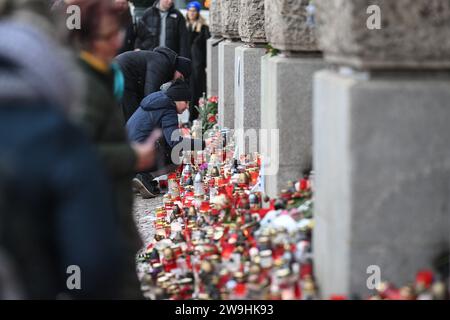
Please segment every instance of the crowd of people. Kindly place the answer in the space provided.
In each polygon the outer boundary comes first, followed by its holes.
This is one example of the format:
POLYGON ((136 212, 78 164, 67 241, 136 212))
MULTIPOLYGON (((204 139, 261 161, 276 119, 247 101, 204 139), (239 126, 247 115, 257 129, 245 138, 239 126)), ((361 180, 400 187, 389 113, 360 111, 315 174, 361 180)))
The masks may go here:
MULTIPOLYGON (((156 0, 137 22, 127 0, 0 0, 0 117, 2 124, 0 128, 0 298, 58 299, 77 298, 141 299, 142 295, 136 273, 135 257, 142 244, 133 217, 133 187, 147 198, 157 196, 159 191, 153 175, 167 173, 174 168, 170 152, 183 138, 173 139, 174 132, 179 130, 178 116, 188 108, 192 111, 205 90, 206 41, 209 36, 207 24, 200 14, 202 5, 196 1, 188 3, 186 19, 174 6, 173 0, 156 0), (81 27, 70 30, 66 27, 67 6, 79 6, 81 27), (81 271, 81 288, 69 288, 67 284, 69 266, 77 266, 81 271)), ((190 117, 191 121, 197 116, 194 110, 190 117)))

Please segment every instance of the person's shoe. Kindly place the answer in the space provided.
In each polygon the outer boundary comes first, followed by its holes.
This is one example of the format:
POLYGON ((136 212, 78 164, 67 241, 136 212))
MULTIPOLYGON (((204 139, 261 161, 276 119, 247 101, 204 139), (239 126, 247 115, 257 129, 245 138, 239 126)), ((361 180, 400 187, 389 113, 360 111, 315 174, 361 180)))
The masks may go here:
POLYGON ((135 178, 133 180, 133 188, 137 189, 141 195, 143 199, 149 199, 157 197, 160 193, 159 186, 158 188, 158 183, 154 181, 151 181, 141 174, 137 174, 135 178))

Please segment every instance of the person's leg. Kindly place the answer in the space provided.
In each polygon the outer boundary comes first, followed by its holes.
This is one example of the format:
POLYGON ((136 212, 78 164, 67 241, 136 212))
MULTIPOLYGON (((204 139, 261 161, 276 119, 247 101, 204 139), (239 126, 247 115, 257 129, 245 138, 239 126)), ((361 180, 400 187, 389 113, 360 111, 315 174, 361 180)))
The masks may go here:
POLYGON ((149 171, 154 177, 158 177, 172 172, 176 170, 179 166, 179 164, 174 164, 172 160, 172 150, 163 137, 157 141, 157 161, 154 167, 149 170, 149 171))
POLYGON ((133 180, 133 188, 135 188, 141 195, 143 199, 148 199, 156 197, 160 194, 160 190, 158 184, 158 182, 154 181, 154 176, 151 174, 147 172, 143 173, 138 173, 133 180))
POLYGON ((166 175, 175 171, 179 168, 179 165, 173 164, 169 164, 165 166, 157 169, 157 170, 151 172, 152 175, 157 177, 161 176, 166 175))
POLYGON ((138 173, 133 181, 133 187, 137 189, 141 194, 144 199, 154 198, 160 194, 158 183, 153 179, 166 173, 159 173, 168 171, 165 169, 168 165, 172 165, 171 156, 171 150, 166 142, 164 137, 162 137, 156 141, 156 161, 155 165, 146 172, 138 173))
POLYGON ((199 115, 199 113, 193 102, 191 102, 191 104, 189 108, 190 115, 189 118, 189 122, 192 123, 193 123, 193 121, 198 119, 199 115))
POLYGON ((144 199, 153 198, 160 194, 160 190, 157 182, 152 180, 156 177, 158 177, 175 171, 180 165, 173 163, 171 155, 172 151, 166 142, 164 137, 157 140, 156 147, 156 160, 157 158, 156 164, 145 173, 138 173, 133 181, 133 187, 139 191, 144 199))

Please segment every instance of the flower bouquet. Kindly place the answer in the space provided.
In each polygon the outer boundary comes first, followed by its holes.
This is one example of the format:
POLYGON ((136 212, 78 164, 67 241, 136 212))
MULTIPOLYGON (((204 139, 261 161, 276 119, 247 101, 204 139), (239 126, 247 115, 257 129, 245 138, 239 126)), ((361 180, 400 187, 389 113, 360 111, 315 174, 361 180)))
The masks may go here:
POLYGON ((217 124, 218 104, 218 96, 213 96, 207 99, 205 96, 199 100, 199 107, 196 107, 199 113, 199 119, 202 124, 202 129, 203 133, 213 128, 217 124))

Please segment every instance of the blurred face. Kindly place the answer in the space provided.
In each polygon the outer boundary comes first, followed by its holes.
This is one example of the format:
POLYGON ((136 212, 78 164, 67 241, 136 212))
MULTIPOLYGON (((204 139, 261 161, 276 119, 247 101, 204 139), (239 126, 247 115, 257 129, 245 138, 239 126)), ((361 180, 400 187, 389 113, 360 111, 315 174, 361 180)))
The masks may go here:
POLYGON ((194 21, 197 20, 199 15, 198 11, 194 8, 190 8, 188 11, 187 16, 188 14, 188 18, 190 21, 194 21))
POLYGON ((127 10, 128 10, 129 6, 128 8, 128 0, 115 0, 115 5, 119 10, 123 12, 127 10))
POLYGON ((170 9, 173 4, 173 0, 160 0, 160 8, 164 11, 166 11, 170 9))
POLYGON ((120 48, 122 47, 124 38, 124 33, 120 26, 117 18, 110 15, 105 15, 107 16, 102 17, 100 23, 98 32, 95 38, 93 39, 91 47, 91 53, 99 59, 108 64, 111 63, 120 48))
POLYGON ((180 114, 184 113, 184 111, 188 109, 189 105, 189 102, 185 101, 178 101, 174 103, 176 103, 176 105, 177 113, 180 114))

